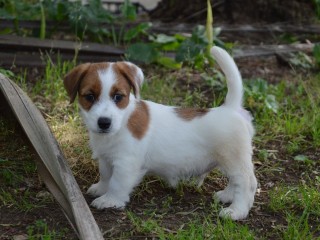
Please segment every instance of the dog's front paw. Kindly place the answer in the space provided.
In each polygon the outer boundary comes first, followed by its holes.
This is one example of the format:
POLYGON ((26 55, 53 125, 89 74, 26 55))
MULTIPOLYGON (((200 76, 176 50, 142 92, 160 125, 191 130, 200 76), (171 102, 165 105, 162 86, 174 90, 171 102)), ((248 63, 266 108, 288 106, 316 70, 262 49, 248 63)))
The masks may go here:
POLYGON ((125 207, 125 202, 118 199, 112 196, 106 194, 94 200, 90 205, 98 209, 111 208, 119 208, 121 209, 125 207))
POLYGON ((99 197, 106 193, 107 191, 107 187, 106 185, 101 183, 102 182, 97 182, 99 183, 94 184, 93 183, 87 191, 87 195, 88 194, 94 197, 99 197))

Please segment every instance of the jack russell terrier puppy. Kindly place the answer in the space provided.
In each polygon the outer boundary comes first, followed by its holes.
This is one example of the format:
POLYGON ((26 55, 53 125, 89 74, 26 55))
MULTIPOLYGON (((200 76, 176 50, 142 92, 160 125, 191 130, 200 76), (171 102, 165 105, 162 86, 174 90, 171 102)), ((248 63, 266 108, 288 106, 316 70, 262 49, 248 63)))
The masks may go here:
POLYGON ((91 205, 99 209, 114 207, 123 208, 129 200, 131 192, 141 181, 146 174, 155 174, 163 178, 173 187, 177 185, 179 181, 193 177, 197 178, 200 186, 208 173, 215 167, 219 168, 229 179, 229 183, 225 189, 216 193, 214 197, 223 203, 232 203, 229 207, 223 208, 219 215, 223 217, 229 217, 235 220, 246 218, 250 209, 253 205, 257 184, 252 161, 252 138, 254 134, 250 113, 243 109, 242 105, 243 89, 241 76, 235 62, 226 51, 218 47, 213 47, 210 52, 226 76, 228 89, 225 102, 222 106, 210 109, 181 108, 172 106, 167 106, 140 99, 140 89, 143 82, 144 76, 140 68, 130 62, 100 63, 86 63, 78 66, 65 76, 64 84, 72 104, 77 96, 83 119, 89 131, 90 143, 93 153, 93 157, 99 160, 100 181, 89 188, 87 193, 97 197, 91 205))

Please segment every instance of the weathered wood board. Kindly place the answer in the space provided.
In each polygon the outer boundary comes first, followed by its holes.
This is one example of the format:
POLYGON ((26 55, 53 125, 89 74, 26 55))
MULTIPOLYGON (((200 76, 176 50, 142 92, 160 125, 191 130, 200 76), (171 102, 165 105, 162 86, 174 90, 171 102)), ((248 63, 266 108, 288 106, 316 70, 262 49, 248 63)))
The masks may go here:
POLYGON ((79 62, 90 62, 113 61, 120 61, 124 56, 124 51, 115 47, 104 44, 82 42, 78 42, 62 40, 54 40, 48 39, 42 40, 38 38, 17 36, 13 35, 0 35, 0 66, 42 67, 46 64, 44 60, 49 56, 51 61, 56 62, 59 60, 66 61, 66 60, 71 61, 75 59, 79 62))
POLYGON ((94 239, 96 240, 103 239, 102 234, 86 202, 61 150, 57 142, 40 112, 25 93, 14 83, 0 73, 0 95, 3 95, 5 100, 0 102, 0 114, 4 114, 4 109, 9 107, 12 111, 18 123, 19 123, 37 156, 35 160, 37 164, 39 173, 47 187, 59 203, 63 211, 80 239, 90 240, 94 239))
MULTIPOLYGON (((72 61, 77 55, 76 62, 91 62, 114 61, 118 61, 123 59, 125 55, 124 50, 118 49, 108 45, 93 43, 78 43, 69 41, 55 40, 42 40, 35 38, 23 37, 6 35, 2 35, 0 38, 0 66, 11 66, 34 67, 44 67, 46 64, 42 56, 49 56, 52 61, 57 63, 58 60, 67 61, 65 60, 72 61)), ((238 46, 233 49, 233 57, 237 59, 251 57, 262 57, 286 53, 303 52, 308 53, 312 52, 315 43, 306 43, 302 44, 272 45, 238 46)), ((167 52, 166 56, 173 58, 175 57, 175 53, 167 52)))

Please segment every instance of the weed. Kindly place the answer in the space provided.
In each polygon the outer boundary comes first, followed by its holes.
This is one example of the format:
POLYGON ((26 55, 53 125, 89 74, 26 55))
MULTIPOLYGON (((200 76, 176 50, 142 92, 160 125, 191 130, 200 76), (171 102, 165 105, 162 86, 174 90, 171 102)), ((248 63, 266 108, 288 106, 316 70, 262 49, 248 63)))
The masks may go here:
POLYGON ((46 65, 44 75, 42 80, 38 80, 34 86, 32 92, 34 96, 41 95, 49 99, 54 103, 58 101, 66 98, 66 92, 65 92, 62 79, 64 75, 73 68, 75 64, 74 62, 62 61, 60 57, 57 58, 58 60, 56 64, 52 62, 49 56, 47 56, 46 65))
MULTIPOLYGON (((210 172, 201 190, 194 190, 194 186, 181 184, 176 191, 162 193, 161 197, 156 186, 166 191, 166 184, 157 178, 147 179, 135 190, 132 201, 142 203, 137 208, 133 206, 123 219, 129 230, 119 234, 112 232, 111 237, 133 238, 141 235, 146 238, 173 239, 263 239, 273 235, 283 239, 310 239, 317 236, 320 231, 315 223, 319 222, 320 213, 319 204, 320 198, 319 193, 320 179, 317 159, 320 145, 319 76, 297 75, 293 80, 270 84, 264 79, 256 79, 245 81, 245 93, 244 104, 254 115, 257 132, 255 139, 254 161, 257 165, 257 176, 261 177, 262 187, 281 173, 289 174, 294 180, 289 185, 286 178, 282 179, 283 184, 275 186, 269 191, 262 191, 256 201, 251 216, 244 222, 235 222, 217 218, 221 204, 209 203, 212 199, 211 194, 227 181, 215 172, 210 172), (264 213, 274 215, 282 221, 283 225, 268 226, 268 221, 263 218, 264 213), (268 229, 268 233, 256 228, 256 220, 268 229), (188 194, 201 195, 199 201, 194 201, 188 194), (294 174, 287 172, 287 168, 298 170, 294 174)), ((82 189, 98 179, 96 163, 91 160, 91 152, 89 148, 87 134, 78 114, 77 104, 69 107, 67 97, 63 88, 62 76, 73 66, 73 62, 52 64, 49 58, 43 79, 32 89, 27 89, 38 106, 41 106, 49 124, 60 144, 76 177, 81 183, 82 189)), ((187 67, 175 71, 153 66, 146 70, 147 76, 142 89, 142 98, 164 104, 191 107, 204 107, 219 106, 224 100, 227 91, 224 77, 217 71, 209 69, 207 75, 187 67)), ((26 163, 17 164, 19 157, 14 154, 4 154, 0 152, 0 180, 9 186, 0 193, 2 205, 27 211, 45 203, 33 200, 28 188, 21 189, 20 185, 26 175, 35 173, 35 165, 23 167, 26 163)), ((156 35, 155 38, 168 49, 177 47, 176 42, 182 44, 184 40, 177 36, 156 35)), ((60 235, 49 230, 47 225, 43 226, 33 225, 31 236, 60 235)), ((0 121, 0 136, 7 141, 14 131, 14 127, 0 121)), ((14 148, 12 138, 6 150, 14 153, 18 151, 30 160, 25 147, 14 148)), ((19 84, 24 84, 23 77, 19 84)), ((94 212, 97 216, 101 213, 94 212)))
MULTIPOLYGON (((136 43, 129 46, 126 51, 126 57, 130 60, 146 63, 157 63, 165 67, 173 69, 180 69, 183 63, 195 68, 203 70, 207 62, 212 67, 214 62, 211 56, 210 51, 211 47, 215 44, 226 47, 224 43, 217 38, 220 32, 220 28, 213 28, 212 26, 213 18, 210 0, 207 3, 207 19, 206 26, 198 25, 193 29, 191 37, 186 37, 179 34, 172 36, 168 36, 163 34, 155 35, 156 36, 150 35, 148 40, 152 41, 148 43, 142 42, 136 43), (176 53, 175 59, 167 57, 162 53, 164 51, 175 51, 176 53)), ((135 33, 139 28, 131 30, 135 33)))
POLYGON ((299 52, 295 54, 291 54, 291 56, 289 60, 289 64, 294 68, 299 68, 304 71, 308 71, 307 70, 312 68, 314 64, 313 64, 312 60, 307 54, 300 52, 299 52))
MULTIPOLYGON (((288 240, 310 240, 315 239, 314 236, 313 232, 310 225, 309 224, 309 215, 307 211, 303 211, 302 215, 299 217, 294 215, 290 213, 287 213, 287 217, 286 218, 288 222, 287 221, 287 226, 283 232, 283 239, 288 240)), ((319 225, 317 228, 318 232, 320 230, 319 225)))
POLYGON ((280 186, 273 189, 269 194, 270 198, 269 207, 274 211, 287 211, 291 210, 304 211, 308 211, 309 214, 320 217, 320 208, 319 204, 320 198, 320 194, 316 186, 310 185, 300 185, 294 187, 280 186))
POLYGON ((254 234, 249 230, 247 226, 242 226, 229 219, 222 220, 218 218, 214 224, 211 219, 207 217, 202 220, 196 220, 191 222, 184 225, 175 233, 170 233, 166 235, 165 239, 255 239, 254 234))
POLYGON ((65 239, 64 237, 68 230, 66 229, 59 230, 59 232, 49 230, 49 228, 47 224, 44 220, 38 220, 32 225, 27 227, 27 231, 28 237, 29 240, 41 240, 39 239, 52 240, 65 239))
POLYGON ((9 78, 13 79, 15 76, 15 75, 12 71, 5 69, 4 69, 0 67, 0 73, 4 75, 9 78))
MULTIPOLYGON (((320 44, 315 44, 314 48, 313 49, 313 53, 315 60, 316 66, 319 67, 320 67, 320 44)), ((319 2, 319 12, 320 10, 320 0, 319 2)))
POLYGON ((152 234, 161 238, 160 236, 164 236, 164 232, 163 228, 159 225, 158 221, 155 220, 151 218, 151 217, 145 220, 137 216, 133 213, 131 212, 127 212, 127 215, 129 219, 135 228, 134 232, 139 233, 148 234, 152 234))
POLYGON ((1 205, 14 208, 19 210, 22 211, 27 212, 36 208, 39 208, 43 206, 48 199, 43 199, 39 201, 37 200, 33 197, 34 193, 29 191, 31 190, 22 188, 20 189, 4 189, 0 188, 0 199, 1 205))

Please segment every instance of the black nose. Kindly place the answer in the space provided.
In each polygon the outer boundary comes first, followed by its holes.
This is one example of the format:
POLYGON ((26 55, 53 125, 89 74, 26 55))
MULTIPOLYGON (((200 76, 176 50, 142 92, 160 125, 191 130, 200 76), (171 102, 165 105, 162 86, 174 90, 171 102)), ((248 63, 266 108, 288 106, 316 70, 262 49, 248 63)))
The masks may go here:
POLYGON ((105 130, 109 129, 109 128, 111 124, 111 119, 109 118, 102 117, 98 119, 98 125, 100 129, 105 130))

